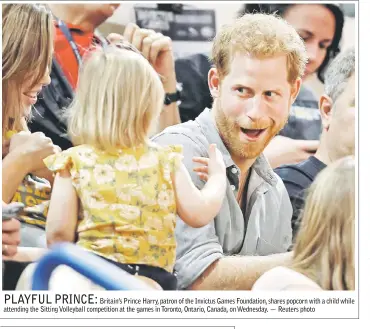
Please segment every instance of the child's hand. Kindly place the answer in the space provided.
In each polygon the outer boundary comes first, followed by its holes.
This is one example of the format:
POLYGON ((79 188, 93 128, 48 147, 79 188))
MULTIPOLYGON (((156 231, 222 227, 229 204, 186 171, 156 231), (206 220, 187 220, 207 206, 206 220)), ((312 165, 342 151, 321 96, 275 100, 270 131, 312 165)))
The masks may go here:
POLYGON ((193 157, 193 161, 203 165, 199 167, 196 167, 193 169, 198 175, 201 179, 207 181, 210 176, 217 175, 221 175, 226 176, 226 169, 221 152, 217 149, 216 144, 209 144, 209 158, 201 157, 193 157))

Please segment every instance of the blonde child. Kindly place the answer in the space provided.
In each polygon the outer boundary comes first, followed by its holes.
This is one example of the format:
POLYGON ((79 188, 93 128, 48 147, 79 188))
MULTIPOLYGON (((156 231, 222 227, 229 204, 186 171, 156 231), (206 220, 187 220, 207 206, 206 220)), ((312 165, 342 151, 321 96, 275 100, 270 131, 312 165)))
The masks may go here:
POLYGON ((354 157, 345 157, 331 164, 319 174, 309 189, 307 199, 302 218, 302 223, 297 236, 296 243, 294 247, 292 264, 287 267, 277 267, 268 271, 260 277, 253 286, 253 290, 355 290, 355 284, 355 163, 354 157))
POLYGON ((225 166, 220 153, 213 144, 209 148, 208 181, 201 191, 195 187, 182 161, 181 146, 164 148, 149 141, 149 136, 163 107, 164 93, 160 78, 146 59, 132 48, 123 45, 119 47, 111 46, 93 51, 86 60, 80 74, 74 102, 69 110, 69 133, 76 147, 45 159, 46 166, 56 174, 47 221, 47 244, 64 241, 75 241, 77 231, 77 245, 106 259, 130 273, 155 281, 163 289, 169 290, 176 289, 176 277, 172 274, 176 256, 175 226, 177 213, 188 225, 196 227, 207 225, 219 211, 224 197, 226 186, 225 166))

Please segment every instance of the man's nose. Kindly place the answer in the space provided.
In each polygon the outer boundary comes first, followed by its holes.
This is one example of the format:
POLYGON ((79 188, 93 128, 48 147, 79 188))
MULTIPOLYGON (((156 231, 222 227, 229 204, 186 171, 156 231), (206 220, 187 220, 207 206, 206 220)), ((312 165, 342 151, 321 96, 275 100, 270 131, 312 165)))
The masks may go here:
POLYGON ((261 95, 255 95, 249 99, 245 108, 245 114, 253 121, 257 121, 263 117, 264 115, 264 107, 261 95))

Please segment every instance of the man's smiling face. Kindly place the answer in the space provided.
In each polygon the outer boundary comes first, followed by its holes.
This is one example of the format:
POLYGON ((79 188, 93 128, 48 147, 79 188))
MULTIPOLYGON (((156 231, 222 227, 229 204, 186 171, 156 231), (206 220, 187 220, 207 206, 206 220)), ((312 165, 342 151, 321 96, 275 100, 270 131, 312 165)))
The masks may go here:
POLYGON ((232 155, 247 159, 253 159, 259 156, 269 142, 283 127, 287 121, 291 104, 294 100, 295 90, 299 88, 299 84, 291 85, 288 81, 287 57, 282 55, 266 58, 260 58, 252 57, 246 54, 236 53, 229 64, 228 75, 218 78, 216 68, 213 75, 210 71, 210 85, 218 83, 218 91, 213 95, 215 102, 213 109, 217 127, 222 139, 232 155))

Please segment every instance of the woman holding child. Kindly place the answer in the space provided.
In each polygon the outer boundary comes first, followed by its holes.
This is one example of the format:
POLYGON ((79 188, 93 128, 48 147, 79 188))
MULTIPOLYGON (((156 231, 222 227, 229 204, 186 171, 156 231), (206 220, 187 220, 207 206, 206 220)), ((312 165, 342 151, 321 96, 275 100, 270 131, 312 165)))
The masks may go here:
POLYGON ((23 202, 25 207, 21 217, 22 222, 21 237, 19 237, 19 222, 14 218, 2 222, 3 241, 2 248, 2 257, 6 259, 3 285, 3 289, 14 289, 20 275, 27 264, 9 260, 9 258, 26 260, 31 254, 23 255, 17 246, 21 240, 21 244, 36 247, 42 247, 46 246, 45 232, 46 208, 51 186, 51 173, 46 168, 43 162, 44 158, 59 151, 50 140, 41 133, 29 134, 26 123, 30 116, 31 108, 37 99, 37 95, 43 87, 50 83, 49 70, 51 64, 53 45, 53 31, 52 15, 42 4, 2 4, 2 157, 2 198, 3 206, 8 210, 12 205, 6 206, 9 202, 19 201, 23 202))

